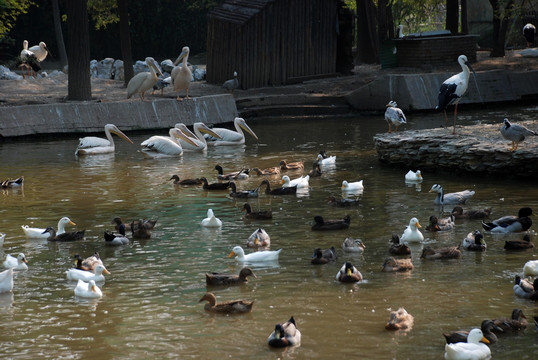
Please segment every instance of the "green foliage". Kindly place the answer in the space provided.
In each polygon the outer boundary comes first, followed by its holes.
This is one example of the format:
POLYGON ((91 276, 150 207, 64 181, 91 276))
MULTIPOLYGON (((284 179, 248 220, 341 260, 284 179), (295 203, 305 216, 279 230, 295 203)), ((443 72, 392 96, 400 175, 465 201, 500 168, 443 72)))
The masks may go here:
POLYGON ((0 0, 0 39, 3 39, 6 35, 13 27, 15 24, 17 17, 22 14, 26 14, 31 5, 36 5, 34 1, 30 0, 0 0))
POLYGON ((404 25, 404 32, 407 33, 444 29, 445 25, 446 11, 446 2, 437 0, 392 0, 393 16, 395 25, 400 24, 404 25))
POLYGON ((102 29, 106 29, 109 24, 119 23, 119 16, 117 12, 117 4, 116 0, 88 0, 88 12, 95 24, 95 27, 97 30, 102 29))

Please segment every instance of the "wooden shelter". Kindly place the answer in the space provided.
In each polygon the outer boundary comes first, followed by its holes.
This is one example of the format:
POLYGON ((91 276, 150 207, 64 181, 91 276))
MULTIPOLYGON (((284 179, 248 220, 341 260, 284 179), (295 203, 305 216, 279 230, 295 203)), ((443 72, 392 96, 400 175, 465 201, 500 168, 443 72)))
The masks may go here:
POLYGON ((207 57, 207 82, 218 84, 232 78, 235 70, 238 74, 239 84, 241 89, 288 84, 335 73, 337 44, 338 0, 227 0, 210 12, 208 22, 207 57))

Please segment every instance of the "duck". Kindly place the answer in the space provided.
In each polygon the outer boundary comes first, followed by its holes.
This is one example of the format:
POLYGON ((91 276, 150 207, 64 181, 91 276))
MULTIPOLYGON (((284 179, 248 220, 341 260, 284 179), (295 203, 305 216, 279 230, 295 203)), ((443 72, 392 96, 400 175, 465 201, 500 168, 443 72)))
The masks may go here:
POLYGON ((313 177, 318 177, 322 175, 322 172, 319 163, 316 161, 314 161, 312 166, 312 170, 308 173, 308 176, 312 178, 313 177))
POLYGON ((407 330, 407 331, 411 330, 414 323, 414 317, 410 314, 401 306, 397 311, 391 311, 390 314, 389 319, 385 327, 386 330, 407 330))
POLYGON ((440 248, 434 249, 430 246, 424 246, 423 250, 420 258, 429 260, 444 259, 452 259, 461 257, 461 251, 459 250, 459 246, 449 247, 440 248))
POLYGON ((400 241, 406 243, 419 243, 423 241, 424 237, 422 233, 417 229, 421 228, 421 226, 418 219, 416 217, 412 218, 411 217, 409 224, 404 231, 401 237, 400 236, 400 241))
POLYGON ((5 233, 0 233, 0 248, 4 243, 4 242, 6 235, 5 233))
POLYGON ((473 328, 469 333, 467 337, 467 342, 462 342, 445 344, 445 351, 444 358, 447 360, 485 360, 491 358, 491 351, 487 345, 489 342, 484 336, 482 331, 477 328, 473 328))
POLYGON ((230 182, 230 186, 231 190, 229 194, 230 197, 235 198, 257 198, 259 195, 259 190, 260 186, 252 190, 247 190, 237 191, 237 188, 235 183, 234 182, 230 182))
POLYGON ((332 206, 341 207, 358 206, 360 202, 359 199, 351 198, 345 198, 337 199, 333 196, 329 196, 328 199, 328 205, 332 206))
POLYGON ((524 276, 534 276, 534 277, 538 276, 538 260, 530 260, 524 264, 523 271, 524 276))
POLYGON ((79 297, 86 298, 101 298, 103 295, 101 289, 97 286, 95 281, 93 280, 86 282, 82 280, 78 280, 77 284, 74 290, 74 294, 79 297))
POLYGON ((363 278, 361 273, 354 267, 352 263, 348 262, 345 262, 336 275, 336 280, 345 283, 353 283, 361 281, 363 278))
POLYGON ((506 240, 505 242, 504 249, 517 251, 518 250, 525 250, 529 249, 534 248, 534 245, 530 238, 529 234, 525 234, 522 239, 523 240, 506 240))
POLYGON ((267 340, 269 346, 277 348, 282 348, 290 346, 299 346, 301 341, 301 333, 297 327, 293 315, 287 322, 283 323, 276 324, 275 329, 269 336, 267 340))
POLYGON ((362 241, 361 239, 356 238, 356 239, 348 237, 343 241, 342 246, 342 248, 344 252, 355 253, 359 253, 364 251, 366 247, 362 241))
POLYGON ((171 72, 172 83, 177 94, 177 101, 182 101, 183 99, 179 97, 179 92, 185 89, 186 95, 185 99, 190 99, 188 93, 191 81, 192 81, 192 72, 188 65, 188 60, 190 49, 187 45, 182 48, 182 51, 178 57, 174 62, 174 67, 171 72), (182 65, 178 66, 181 61, 182 61, 182 65))
POLYGON ((334 247, 330 247, 332 248, 321 250, 321 248, 317 248, 315 249, 311 260, 311 264, 317 265, 320 264, 326 264, 330 262, 333 262, 337 260, 337 257, 336 252, 334 247))
POLYGON ((409 170, 407 174, 405 176, 405 181, 410 182, 422 182, 423 180, 420 169, 415 172, 414 172, 411 170, 409 170))
POLYGON ((66 271, 67 278, 70 280, 82 280, 87 282, 91 280, 98 282, 104 282, 105 278, 104 274, 106 275, 110 275, 110 272, 106 269, 104 265, 96 265, 94 272, 86 271, 73 268, 66 271))
POLYGON ((98 252, 95 252, 93 255, 83 260, 81 256, 79 254, 75 254, 74 256, 76 269, 82 270, 85 271, 95 271, 95 269, 98 265, 102 265, 104 266, 102 261, 98 252))
POLYGON ((412 263, 411 259, 395 259, 394 257, 390 257, 386 259, 385 260, 382 266, 382 271, 385 272, 404 272, 413 270, 414 267, 412 263))
POLYGON ((454 219, 452 215, 446 218, 442 218, 440 219, 433 215, 429 217, 429 224, 426 228, 427 231, 434 232, 441 231, 445 231, 453 229, 455 225, 454 223, 454 219))
POLYGON ((538 299, 538 278, 535 278, 533 283, 526 279, 521 279, 520 275, 516 275, 514 284, 513 289, 515 295, 521 298, 529 299, 534 298, 538 299))
POLYGON ((114 233, 108 230, 107 229, 104 233, 105 246, 106 245, 117 246, 129 244, 129 240, 125 235, 119 234, 114 233))
POLYGON ((291 187, 295 186, 299 189, 300 188, 308 188, 309 186, 309 180, 310 176, 308 175, 304 176, 291 180, 290 179, 288 175, 284 175, 281 180, 281 183, 282 187, 286 188, 287 187, 291 187))
POLYGON ((174 180, 173 183, 175 185, 200 185, 203 183, 201 179, 198 178, 194 179, 186 179, 180 180, 180 177, 177 175, 172 175, 170 179, 168 180, 174 180))
POLYGON ((333 165, 336 163, 336 156, 333 156, 323 157, 323 155, 318 153, 317 158, 318 165, 322 166, 326 166, 333 165))
POLYGON ((151 231, 155 226, 157 219, 139 219, 131 221, 130 227, 133 238, 139 238, 146 239, 151 237, 151 231))
POLYGON ((522 310, 517 308, 514 308, 511 314, 511 319, 504 318, 500 318, 492 319, 493 323, 501 330, 500 332, 495 329, 491 330, 496 333, 509 334, 520 333, 518 332, 523 331, 528 327, 528 322, 522 310))
POLYGON ((16 258, 12 256, 8 254, 7 253, 5 261, 3 263, 4 267, 9 269, 10 268, 14 270, 28 270, 28 266, 27 265, 28 261, 23 253, 19 253, 16 258))
POLYGON ((364 180, 362 180, 355 182, 349 182, 345 180, 344 180, 341 187, 343 192, 359 192, 364 190, 363 181, 364 180))
POLYGON ((215 169, 218 173, 217 178, 220 180, 237 180, 248 179, 249 175, 249 169, 242 168, 241 170, 234 172, 223 174, 223 168, 219 165, 215 165, 215 169))
POLYGON ((18 188, 22 186, 23 186, 24 177, 22 175, 21 177, 14 179, 9 179, 9 178, 5 180, 0 183, 0 187, 4 189, 14 188, 18 188))
POLYGON ((269 175, 276 175, 280 174, 280 167, 272 167, 261 170, 259 168, 255 167, 250 170, 258 175, 264 176, 269 175))
POLYGON ((211 130, 216 133, 221 137, 220 139, 213 137, 208 134, 204 135, 209 144, 214 146, 241 145, 245 144, 245 136, 243 130, 253 137, 258 141, 258 137, 246 123, 245 119, 237 117, 233 121, 236 131, 224 128, 212 128, 211 130))
MULTIPOLYGON (((47 239, 49 237, 49 233, 45 233, 46 228, 31 228, 26 225, 22 225, 21 227, 27 238, 43 239, 47 239)), ((58 222, 57 230, 56 234, 59 235, 65 233, 65 226, 69 224, 75 226, 77 225, 67 217, 62 217, 58 222)))
POLYGON ((271 187, 269 181, 265 179, 265 181, 264 179, 260 185, 260 187, 265 184, 266 188, 265 193, 271 195, 293 195, 297 193, 297 188, 296 186, 290 187, 280 187, 271 189, 271 187))
POLYGON ((12 291, 14 286, 13 277, 13 270, 14 269, 10 268, 6 270, 1 272, 0 273, 0 293, 10 292, 12 291))
POLYGON ((243 249, 239 246, 235 246, 232 251, 227 257, 231 258, 235 256, 236 260, 240 262, 248 262, 252 263, 257 262, 261 262, 278 261, 279 255, 282 249, 274 251, 270 251, 268 250, 264 251, 260 251, 248 254, 245 254, 243 249))
MULTIPOLYGON (((499 332, 502 332, 502 329, 495 325, 492 320, 487 319, 482 321, 481 325, 481 329, 485 338, 491 343, 495 343, 499 340, 493 331, 494 329, 499 332)), ((470 331, 471 330, 461 330, 459 331, 455 331, 447 334, 443 333, 447 344, 450 343, 467 342, 467 337, 470 331)))
POLYGON ((131 140, 113 124, 106 124, 104 128, 106 139, 90 136, 79 139, 79 143, 75 152, 75 155, 95 155, 111 153, 115 152, 115 146, 114 141, 111 134, 115 134, 129 143, 134 144, 131 140))
POLYGON ((209 312, 228 314, 235 314, 251 312, 254 302, 255 301, 239 300, 230 301, 218 303, 217 304, 216 297, 213 293, 207 293, 198 301, 200 302, 205 301, 209 302, 205 304, 204 309, 209 312))
POLYGON ((301 161, 287 163, 286 160, 281 160, 279 164, 281 170, 303 170, 304 168, 304 163, 301 159, 301 161))
POLYGON ((484 240, 483 241, 483 236, 480 232, 479 230, 476 230, 471 232, 463 239, 462 243, 462 247, 467 250, 480 252, 486 250, 487 246, 484 240))
POLYGON ((441 205, 456 204, 454 205, 465 204, 475 193, 475 191, 466 190, 458 192, 450 193, 445 194, 442 186, 438 184, 434 184, 428 192, 436 192, 437 195, 433 203, 437 205, 441 205))
POLYGON ((393 255, 410 255, 411 251, 409 247, 405 244, 400 241, 400 237, 396 234, 392 234, 391 242, 391 246, 389 248, 389 253, 393 255))
POLYGON ((485 208, 481 210, 468 210, 464 212, 463 208, 459 206, 457 206, 453 208, 452 213, 455 219, 484 219, 489 217, 491 213, 491 208, 485 208))
POLYGON ((213 183, 209 184, 206 178, 205 177, 201 177, 200 180, 202 181, 203 185, 203 189, 208 190, 225 190, 229 188, 230 186, 230 182, 225 182, 219 183, 221 182, 213 183))
POLYGON ((270 246, 270 237, 268 233, 263 229, 262 228, 258 228, 251 234, 247 240, 247 247, 254 248, 265 248, 270 246))
POLYGON ((116 217, 112 220, 111 224, 114 224, 115 226, 115 230, 119 232, 119 234, 123 235, 124 237, 126 234, 126 229, 125 224, 123 224, 122 220, 120 217, 116 217))
POLYGON ((238 275, 227 274, 221 273, 205 273, 206 281, 206 285, 215 285, 213 286, 222 285, 230 285, 243 284, 248 282, 248 276, 252 276, 258 278, 249 267, 245 267, 240 270, 238 275))
POLYGON ((272 211, 268 210, 252 211, 251 205, 249 203, 245 203, 243 206, 242 211, 245 211, 245 218, 248 219, 272 219, 272 211))
POLYGON ((57 235, 55 230, 51 227, 47 227, 44 232, 44 233, 48 233, 49 235, 47 239, 49 241, 68 242, 73 241, 80 240, 84 238, 85 230, 83 230, 72 232, 66 232, 62 234, 57 235))
POLYGON ((202 226, 208 228, 218 228, 222 227, 222 221, 216 217, 215 216, 212 209, 208 209, 207 212, 207 217, 202 220, 201 225, 202 226))
POLYGON ((503 138, 512 142, 512 146, 509 151, 513 152, 517 150, 519 143, 523 141, 528 136, 538 136, 538 132, 529 129, 522 125, 510 123, 506 117, 503 121, 503 124, 500 129, 501 134, 503 138))
POLYGON ((350 225, 350 215, 348 215, 342 219, 332 219, 326 220, 321 216, 318 215, 314 217, 314 225, 312 225, 312 230, 317 231, 335 230, 348 229, 350 225))
POLYGON ((394 125, 396 132, 399 125, 406 124, 406 119, 405 115, 401 109, 397 107, 396 101, 392 100, 386 105, 386 110, 384 116, 385 120, 388 125, 388 133, 391 133, 391 125, 394 125))
POLYGON ((518 212, 518 216, 513 216, 511 215, 502 217, 491 222, 482 222, 482 227, 487 231, 498 233, 507 233, 520 232, 527 231, 532 225, 532 219, 529 217, 533 215, 531 208, 527 207, 522 207, 518 212))

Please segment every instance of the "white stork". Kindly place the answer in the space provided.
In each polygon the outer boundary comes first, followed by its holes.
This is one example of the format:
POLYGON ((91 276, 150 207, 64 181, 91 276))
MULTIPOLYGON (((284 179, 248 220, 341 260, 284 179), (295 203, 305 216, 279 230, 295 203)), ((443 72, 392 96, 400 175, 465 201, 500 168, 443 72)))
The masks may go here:
POLYGON ((21 69, 23 77, 25 77, 24 70, 25 69, 27 70, 28 76, 36 76, 37 71, 41 69, 39 62, 35 54, 28 49, 28 41, 24 39, 23 44, 23 48, 20 53, 20 65, 18 65, 21 69))
POLYGON ((46 58, 48 53, 50 52, 45 43, 40 41, 39 45, 35 45, 29 48, 28 50, 34 54, 39 62, 42 62, 46 58))
POLYGON ((529 48, 533 46, 534 42, 534 38, 536 33, 536 28, 533 24, 529 23, 523 27, 523 35, 526 39, 527 41, 527 45, 529 48))

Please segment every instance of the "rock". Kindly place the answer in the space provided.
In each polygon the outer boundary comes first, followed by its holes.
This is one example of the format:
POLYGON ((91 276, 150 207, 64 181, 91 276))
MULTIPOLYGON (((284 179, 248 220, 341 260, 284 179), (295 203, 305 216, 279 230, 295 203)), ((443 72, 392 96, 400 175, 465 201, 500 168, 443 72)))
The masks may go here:
POLYGON ((124 64, 123 60, 118 59, 114 61, 112 72, 113 72, 113 79, 122 81, 125 79, 124 72, 124 64))
POLYGON ((17 74, 13 72, 8 68, 4 66, 0 65, 0 79, 5 80, 22 80, 23 78, 22 76, 17 74))
POLYGON ((160 63, 160 65, 161 67, 163 72, 171 73, 172 69, 174 68, 174 64, 173 64, 172 60, 168 59, 164 60, 160 63))
POLYGON ((114 59, 110 58, 105 58, 97 63, 96 72, 97 72, 96 76, 97 78, 106 79, 111 79, 112 69, 113 69, 114 59))
POLYGON ((149 72, 149 68, 147 64, 143 61, 138 60, 133 67, 134 71, 134 75, 137 75, 138 73, 145 72, 149 72))
POLYGON ((195 81, 201 81, 205 80, 206 74, 206 70, 197 68, 193 71, 193 77, 195 81))
POLYGON ((92 78, 96 78, 97 76, 97 65, 98 61, 94 59, 90 61, 90 77, 92 78))

